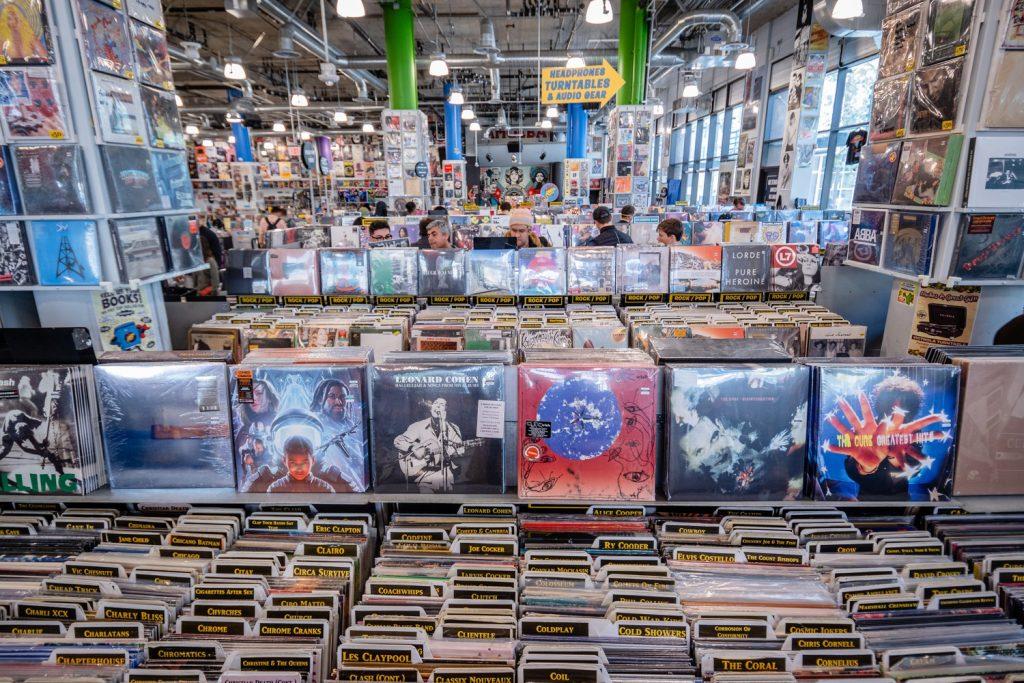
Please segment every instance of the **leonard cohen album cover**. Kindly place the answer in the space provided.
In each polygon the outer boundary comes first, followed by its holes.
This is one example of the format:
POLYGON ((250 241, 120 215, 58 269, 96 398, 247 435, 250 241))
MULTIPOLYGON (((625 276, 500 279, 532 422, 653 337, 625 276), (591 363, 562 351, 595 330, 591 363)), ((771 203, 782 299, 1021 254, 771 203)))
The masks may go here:
POLYGON ((564 498, 653 500, 655 491, 655 465, 656 379, 657 367, 566 367, 525 364, 519 366, 519 496, 525 498, 564 498))
POLYGON ((337 493, 366 491, 370 483, 365 427, 364 366, 323 366, 303 365, 284 367, 237 366, 231 368, 231 394, 237 486, 240 491, 263 493, 337 493))
POLYGON ((713 498, 791 500, 801 496, 806 453, 809 370, 805 365, 757 365, 737 364, 701 367, 681 365, 668 367, 669 397, 666 496, 671 499, 709 496, 713 498))
POLYGON ((499 493, 503 491, 503 458, 505 429, 504 366, 498 365, 455 366, 451 365, 377 366, 371 368, 372 402, 379 409, 372 425, 374 452, 374 490, 431 493, 499 493))
POLYGON ((817 477, 816 497, 825 500, 888 500, 939 501, 947 498, 951 488, 958 401, 959 369, 950 365, 924 364, 882 367, 865 365, 825 365, 815 368, 816 413, 812 419, 812 465, 817 477))
POLYGON ((92 419, 85 396, 83 369, 75 366, 21 366, 0 369, 0 416, 3 426, 0 435, 0 490, 6 493, 83 493, 83 463, 92 451, 92 419))

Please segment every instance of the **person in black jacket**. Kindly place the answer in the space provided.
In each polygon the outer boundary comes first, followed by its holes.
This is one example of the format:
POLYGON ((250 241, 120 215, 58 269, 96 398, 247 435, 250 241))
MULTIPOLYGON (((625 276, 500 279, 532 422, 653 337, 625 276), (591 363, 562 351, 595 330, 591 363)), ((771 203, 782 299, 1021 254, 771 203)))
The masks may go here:
POLYGON ((599 206, 593 210, 592 216, 599 231, 598 235, 585 242, 582 246, 613 246, 619 244, 632 244, 633 242, 629 235, 617 229, 612 222, 613 218, 611 212, 607 207, 599 206))

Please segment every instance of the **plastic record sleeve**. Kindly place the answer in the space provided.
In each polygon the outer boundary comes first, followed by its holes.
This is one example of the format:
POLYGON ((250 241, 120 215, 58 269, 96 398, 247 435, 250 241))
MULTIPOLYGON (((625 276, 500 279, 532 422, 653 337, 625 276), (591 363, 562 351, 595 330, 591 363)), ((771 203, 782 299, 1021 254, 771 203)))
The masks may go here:
POLYGON ((957 116, 961 78, 964 59, 956 59, 920 69, 915 73, 912 93, 912 106, 910 120, 910 133, 919 134, 952 130, 957 116))
POLYGON ((877 78, 882 79, 911 71, 916 67, 922 22, 922 12, 919 5, 887 18, 883 21, 882 47, 877 78))
POLYGON ((870 137, 872 141, 880 141, 905 135, 907 102, 910 80, 910 75, 903 75, 875 83, 874 95, 870 129, 870 137))

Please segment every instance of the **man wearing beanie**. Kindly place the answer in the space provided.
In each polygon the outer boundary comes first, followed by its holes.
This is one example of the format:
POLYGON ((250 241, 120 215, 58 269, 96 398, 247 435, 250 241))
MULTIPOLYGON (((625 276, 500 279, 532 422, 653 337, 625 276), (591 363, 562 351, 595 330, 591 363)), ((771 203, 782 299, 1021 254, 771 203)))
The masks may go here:
POLYGON ((505 236, 516 239, 516 249, 531 247, 551 247, 550 243, 543 237, 537 235, 532 231, 533 221, 533 216, 529 209, 517 208, 509 212, 509 229, 505 236))

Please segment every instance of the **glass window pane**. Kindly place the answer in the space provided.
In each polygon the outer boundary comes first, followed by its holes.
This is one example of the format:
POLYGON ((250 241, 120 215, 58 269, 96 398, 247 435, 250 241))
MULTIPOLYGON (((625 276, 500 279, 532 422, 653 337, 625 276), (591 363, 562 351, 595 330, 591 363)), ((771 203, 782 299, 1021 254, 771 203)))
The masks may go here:
POLYGON ((878 59, 877 57, 849 68, 845 76, 843 103, 838 126, 843 127, 858 125, 865 125, 869 122, 873 87, 877 77, 878 59))
POLYGON ((686 142, 686 161, 691 162, 694 158, 694 156, 695 124, 691 122, 691 123, 687 125, 686 142))
POLYGON ((830 209, 848 210, 852 209, 852 197, 857 174, 858 164, 846 164, 847 147, 845 143, 850 130, 837 132, 835 145, 832 151, 832 172, 831 183, 828 194, 830 209))
POLYGON ((767 142, 763 145, 762 162, 762 167, 779 166, 781 157, 782 143, 780 140, 775 142, 767 142))
POLYGON ((717 169, 712 171, 710 175, 709 192, 708 204, 717 204, 717 192, 719 172, 717 169))
POLYGON ((812 179, 814 189, 808 200, 809 204, 814 205, 818 205, 824 207, 829 201, 827 197, 823 199, 821 192, 824 179, 826 161, 828 157, 828 133, 818 135, 811 164, 812 166, 812 179))
POLYGON ((696 157, 699 160, 704 160, 709 156, 708 151, 709 147, 708 146, 710 130, 710 117, 703 117, 699 123, 699 144, 698 153, 696 157))
POLYGON ((707 156, 710 158, 716 158, 721 156, 721 141, 723 136, 724 118, 724 109, 711 117, 712 126, 711 133, 709 140, 709 150, 707 156))
POLYGON ((822 90, 819 113, 818 126, 818 131, 826 131, 831 130, 838 76, 838 71, 834 70, 826 73, 822 90))
POLYGON ((785 89, 780 91, 770 94, 767 101, 765 140, 773 140, 782 139, 784 132, 786 108, 786 98, 788 93, 785 89))
POLYGON ((742 105, 736 105, 730 111, 730 120, 729 137, 726 152, 726 157, 735 157, 738 153, 739 138, 741 126, 742 105))
POLYGON ((704 200, 705 178, 705 172, 698 172, 696 178, 695 195, 694 204, 702 204, 706 201, 704 200))

